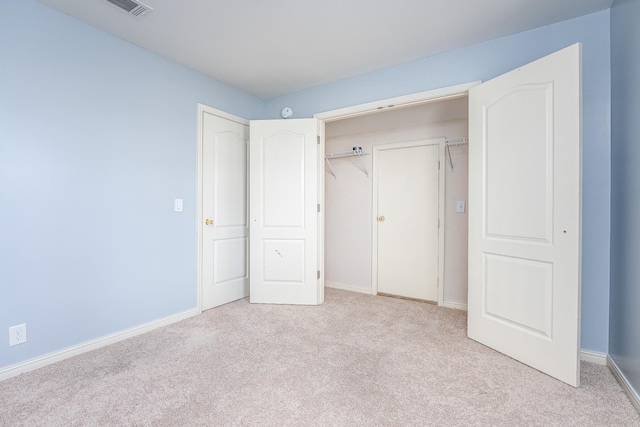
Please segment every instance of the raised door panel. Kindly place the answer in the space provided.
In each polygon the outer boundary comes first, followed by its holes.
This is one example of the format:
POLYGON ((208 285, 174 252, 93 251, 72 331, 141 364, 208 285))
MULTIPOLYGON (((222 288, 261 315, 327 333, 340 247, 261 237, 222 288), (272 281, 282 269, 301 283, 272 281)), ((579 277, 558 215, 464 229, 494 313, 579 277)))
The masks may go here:
POLYGON ((486 223, 486 237, 492 237, 550 242, 552 237, 553 187, 553 89, 550 83, 538 85, 523 85, 515 88, 500 98, 484 107, 483 124, 486 134, 485 166, 486 170, 486 198, 484 202, 486 223))
POLYGON ((216 172, 213 177, 213 208, 216 221, 214 225, 217 228, 247 227, 248 214, 247 207, 247 189, 248 171, 247 166, 248 150, 247 135, 229 131, 216 133, 214 140, 213 154, 216 172))
POLYGON ((214 256, 214 263, 217 267, 214 277, 214 286, 221 286, 230 281, 241 279, 246 279, 248 276, 247 268, 248 264, 247 259, 248 237, 239 237, 241 238, 221 239, 215 241, 213 250, 214 256))
POLYGON ((506 323, 510 327, 516 327, 544 338, 551 338, 552 315, 553 263, 536 261, 500 255, 485 254, 484 268, 486 287, 484 305, 484 312, 486 316, 491 317, 497 321, 506 323))
POLYGON ((262 140, 262 155, 260 159, 261 183, 263 190, 262 205, 263 223, 265 227, 304 228, 305 221, 305 135, 284 131, 265 136, 262 140))

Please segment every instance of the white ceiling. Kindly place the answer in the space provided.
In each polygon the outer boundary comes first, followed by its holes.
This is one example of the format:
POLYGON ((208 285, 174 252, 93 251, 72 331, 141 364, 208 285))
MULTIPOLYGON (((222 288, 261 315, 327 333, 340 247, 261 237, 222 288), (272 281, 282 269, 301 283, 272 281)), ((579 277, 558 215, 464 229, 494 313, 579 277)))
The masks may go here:
POLYGON ((401 63, 607 9, 614 0, 142 0, 155 11, 140 18, 133 17, 104 0, 38 0, 44 4, 223 82, 265 99, 401 63))

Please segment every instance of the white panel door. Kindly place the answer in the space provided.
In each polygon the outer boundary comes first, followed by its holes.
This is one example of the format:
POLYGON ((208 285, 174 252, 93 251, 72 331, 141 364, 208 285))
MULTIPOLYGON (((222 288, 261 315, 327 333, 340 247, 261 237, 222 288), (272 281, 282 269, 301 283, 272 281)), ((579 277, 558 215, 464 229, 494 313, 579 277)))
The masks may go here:
POLYGON ((444 139, 440 138, 406 144, 375 147, 374 156, 375 178, 377 182, 376 218, 377 222, 377 275, 378 293, 382 293, 431 301, 438 301, 439 255, 439 187, 439 168, 440 146, 444 139))
POLYGON ((320 177, 324 151, 323 133, 320 128, 323 124, 313 119, 250 121, 250 302, 256 303, 301 304, 315 305, 324 302, 324 279, 320 277, 323 239, 321 221, 318 205, 322 199, 323 189, 320 177))
POLYGON ((202 159, 203 183, 202 187, 203 249, 202 293, 204 310, 218 306, 248 296, 249 292, 248 263, 248 196, 247 173, 249 129, 248 125, 214 115, 204 111, 202 118, 202 159))
POLYGON ((470 144, 469 149, 469 267, 468 336, 507 355, 574 386, 579 386, 581 234, 581 46, 574 45, 471 89, 469 103, 470 144))

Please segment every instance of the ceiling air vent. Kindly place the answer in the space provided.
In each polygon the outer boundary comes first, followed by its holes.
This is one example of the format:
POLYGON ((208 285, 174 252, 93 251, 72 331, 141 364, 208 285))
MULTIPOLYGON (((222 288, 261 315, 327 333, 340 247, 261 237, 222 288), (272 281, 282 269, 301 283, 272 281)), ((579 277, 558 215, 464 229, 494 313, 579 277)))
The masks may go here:
POLYGON ((140 2, 131 0, 105 0, 123 10, 129 14, 139 18, 143 16, 152 12, 153 10, 152 8, 140 2))

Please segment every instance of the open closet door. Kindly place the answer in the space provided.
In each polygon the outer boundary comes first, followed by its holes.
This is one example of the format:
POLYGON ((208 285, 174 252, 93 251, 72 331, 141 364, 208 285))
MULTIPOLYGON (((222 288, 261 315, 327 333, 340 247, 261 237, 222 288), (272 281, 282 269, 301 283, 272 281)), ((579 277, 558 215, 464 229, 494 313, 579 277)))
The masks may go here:
POLYGON ((323 220, 324 170, 323 166, 324 148, 324 123, 314 119, 250 121, 250 302, 255 303, 300 304, 315 305, 320 304, 324 301, 323 248, 324 233, 323 220))
POLYGON ((469 337, 571 385, 579 386, 581 255, 581 46, 576 44, 471 89, 469 95, 469 266, 468 333, 469 337))

